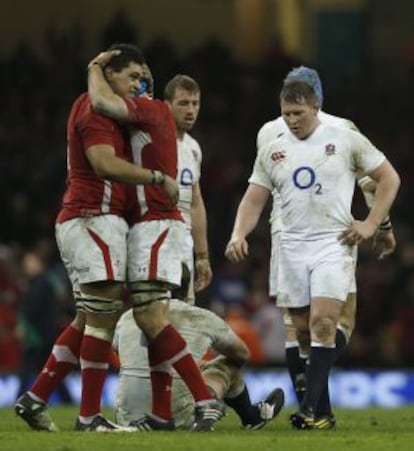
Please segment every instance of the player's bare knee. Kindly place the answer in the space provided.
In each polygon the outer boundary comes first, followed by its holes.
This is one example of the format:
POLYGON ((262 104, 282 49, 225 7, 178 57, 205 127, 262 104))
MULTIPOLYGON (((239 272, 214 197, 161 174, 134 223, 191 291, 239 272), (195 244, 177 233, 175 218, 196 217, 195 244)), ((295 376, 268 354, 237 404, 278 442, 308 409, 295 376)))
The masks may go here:
POLYGON ((226 396, 230 392, 239 387, 243 382, 239 367, 238 367, 228 358, 224 356, 219 356, 212 360, 204 363, 203 363, 201 367, 202 374, 207 386, 212 389, 214 395, 220 399, 226 396))
POLYGON ((149 338, 155 338, 168 323, 168 319, 167 315, 168 309, 167 302, 170 297, 169 285, 161 282, 136 282, 130 285, 131 293, 131 299, 134 317, 137 324, 149 338))
POLYGON ((332 318, 328 317, 317 317, 312 319, 311 326, 311 334, 312 340, 322 343, 335 343, 336 326, 336 322, 332 318))

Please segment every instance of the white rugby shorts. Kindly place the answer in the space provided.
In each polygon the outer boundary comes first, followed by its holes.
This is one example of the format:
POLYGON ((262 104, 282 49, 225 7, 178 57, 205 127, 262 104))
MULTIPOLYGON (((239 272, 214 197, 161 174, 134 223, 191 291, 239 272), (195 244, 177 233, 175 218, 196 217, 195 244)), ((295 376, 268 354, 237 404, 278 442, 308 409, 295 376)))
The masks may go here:
POLYGON ((169 283, 178 287, 181 285, 183 253, 184 237, 186 231, 184 222, 170 219, 143 221, 132 226, 129 233, 127 242, 128 252, 128 282, 149 281, 160 281, 169 283))
POLYGON ((128 225, 123 218, 115 215, 102 215, 91 217, 80 217, 56 224, 55 229, 57 243, 61 257, 73 286, 73 291, 80 291, 79 284, 110 280, 122 282, 126 280, 127 244, 128 225))
POLYGON ((325 297, 345 301, 355 278, 355 254, 354 247, 344 246, 335 238, 311 241, 303 241, 281 240, 279 248, 277 291, 277 307, 297 308, 308 306, 313 297, 325 297))
MULTIPOLYGON (((271 234, 271 255, 269 269, 269 295, 272 297, 276 297, 277 293, 278 269, 279 259, 279 249, 281 234, 280 230, 271 234)), ((357 262, 358 250, 357 246, 353 246, 354 274, 349 293, 353 294, 357 292, 357 290, 355 274, 357 262)))

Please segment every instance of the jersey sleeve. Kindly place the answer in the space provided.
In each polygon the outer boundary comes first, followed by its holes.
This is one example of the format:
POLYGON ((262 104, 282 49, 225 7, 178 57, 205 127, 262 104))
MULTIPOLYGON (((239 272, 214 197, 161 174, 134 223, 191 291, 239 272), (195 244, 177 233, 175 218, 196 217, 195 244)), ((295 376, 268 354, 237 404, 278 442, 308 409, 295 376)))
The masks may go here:
POLYGON ((272 193, 273 187, 270 177, 265 169, 263 162, 264 158, 262 149, 259 149, 256 159, 254 164, 253 171, 248 181, 251 184, 255 184, 263 187, 267 189, 272 193))
POLYGON ((385 155, 380 151, 363 135, 357 132, 350 131, 351 147, 352 155, 353 169, 356 171, 360 170, 364 174, 368 174, 378 168, 385 160, 385 155))
POLYGON ((161 105, 166 105, 159 100, 153 100, 143 97, 134 97, 132 98, 126 98, 124 99, 128 108, 129 114, 129 122, 133 124, 141 124, 152 123, 156 122, 161 109, 161 105))
POLYGON ((98 115, 92 111, 86 115, 78 125, 79 132, 84 144, 84 148, 87 149, 96 145, 114 145, 114 124, 112 120, 106 117, 98 115))
POLYGON ((268 125, 266 122, 260 129, 257 134, 256 141, 256 146, 257 150, 262 147, 265 141, 266 134, 267 132, 268 125))
POLYGON ((225 321, 215 314, 211 312, 208 312, 209 316, 209 324, 212 342, 212 348, 220 353, 231 347, 232 344, 239 340, 235 333, 225 321))

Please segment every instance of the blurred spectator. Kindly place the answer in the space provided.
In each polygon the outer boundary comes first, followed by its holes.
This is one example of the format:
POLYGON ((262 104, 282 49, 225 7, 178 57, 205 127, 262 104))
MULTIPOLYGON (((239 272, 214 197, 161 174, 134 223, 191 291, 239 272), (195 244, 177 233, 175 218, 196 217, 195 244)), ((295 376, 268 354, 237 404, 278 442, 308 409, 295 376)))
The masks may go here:
POLYGON ((4 245, 0 245, 0 374, 16 371, 20 365, 21 353, 20 344, 16 332, 18 317, 17 313, 22 295, 22 289, 14 260, 14 256, 12 250, 4 245))
MULTIPOLYGON (((49 354, 61 326, 61 318, 64 311, 65 300, 67 293, 66 279, 62 278, 61 273, 54 265, 54 244, 51 240, 38 242, 36 246, 25 253, 22 262, 22 268, 27 281, 26 291, 21 304, 19 318, 19 330, 23 354, 23 360, 19 372, 20 384, 19 395, 26 391, 33 379, 42 368, 49 354)), ((64 392, 64 400, 70 400, 69 395, 64 392)))
POLYGON ((124 43, 139 44, 137 29, 128 16, 127 12, 120 7, 114 14, 109 22, 104 29, 102 34, 101 43, 102 49, 106 49, 114 43, 124 43))

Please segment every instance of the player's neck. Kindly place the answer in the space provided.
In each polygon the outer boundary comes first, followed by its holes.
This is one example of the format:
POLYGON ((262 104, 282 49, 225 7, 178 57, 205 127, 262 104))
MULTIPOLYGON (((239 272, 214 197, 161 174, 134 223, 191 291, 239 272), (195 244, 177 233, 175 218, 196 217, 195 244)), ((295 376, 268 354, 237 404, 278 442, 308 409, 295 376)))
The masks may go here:
POLYGON ((321 123, 319 119, 315 119, 317 120, 311 126, 309 131, 304 138, 301 139, 305 140, 311 137, 312 135, 319 126, 321 123))

